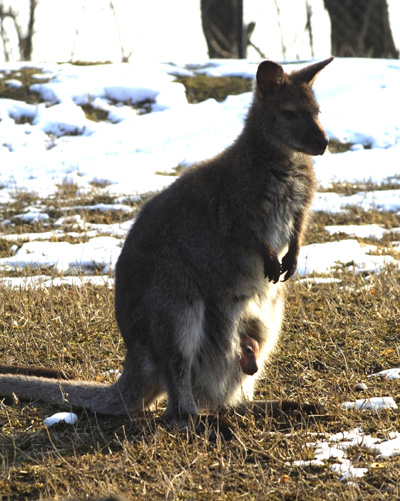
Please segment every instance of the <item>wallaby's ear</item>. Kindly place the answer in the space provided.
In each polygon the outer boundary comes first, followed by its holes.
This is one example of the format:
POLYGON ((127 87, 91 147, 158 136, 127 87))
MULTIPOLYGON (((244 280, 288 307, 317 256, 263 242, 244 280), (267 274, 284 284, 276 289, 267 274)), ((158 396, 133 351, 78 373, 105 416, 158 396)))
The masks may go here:
POLYGON ((291 76, 292 80, 298 81, 306 83, 311 87, 313 84, 320 71, 332 61, 335 58, 333 57, 325 60, 311 65, 304 68, 298 71, 293 72, 290 76, 291 76))
POLYGON ((270 93, 276 89, 284 82, 285 76, 282 66, 278 64, 271 61, 263 61, 259 66, 257 72, 256 78, 258 87, 262 93, 270 93))

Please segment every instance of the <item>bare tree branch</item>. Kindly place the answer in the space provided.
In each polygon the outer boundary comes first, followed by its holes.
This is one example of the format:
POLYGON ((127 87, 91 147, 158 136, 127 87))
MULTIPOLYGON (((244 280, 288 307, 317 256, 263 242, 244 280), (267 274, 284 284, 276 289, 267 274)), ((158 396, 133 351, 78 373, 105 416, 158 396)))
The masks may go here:
POLYGON ((124 62, 128 62, 130 57, 132 53, 132 51, 127 55, 126 55, 124 47, 122 40, 121 34, 115 8, 114 3, 112 0, 110 0, 110 8, 113 14, 115 24, 118 36, 121 53, 121 61, 124 62))
POLYGON ((20 60, 24 61, 32 59, 33 43, 35 16, 35 11, 37 6, 38 0, 30 0, 29 9, 29 17, 26 35, 24 35, 21 26, 18 22, 18 13, 16 12, 10 7, 5 11, 2 4, 0 4, 0 20, 1 26, 0 31, 6 60, 9 61, 10 55, 7 46, 9 41, 3 22, 6 18, 10 18, 12 20, 17 36, 20 56, 20 60))

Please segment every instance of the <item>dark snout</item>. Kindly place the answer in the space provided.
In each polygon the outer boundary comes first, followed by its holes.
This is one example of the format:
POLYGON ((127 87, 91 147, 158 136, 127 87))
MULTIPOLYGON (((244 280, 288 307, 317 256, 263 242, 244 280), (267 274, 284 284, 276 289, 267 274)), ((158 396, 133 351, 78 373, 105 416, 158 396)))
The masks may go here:
POLYGON ((321 132, 313 138, 310 145, 312 150, 310 153, 312 155, 320 155, 324 154, 327 148, 329 141, 328 137, 326 135, 323 131, 319 131, 321 132))
POLYGON ((247 374, 251 376, 258 372, 258 367, 257 363, 253 362, 255 363, 248 364, 247 370, 246 373, 247 374))
POLYGON ((304 152, 310 155, 322 155, 326 151, 329 141, 324 131, 318 122, 316 123, 314 122, 308 129, 308 131, 303 131, 305 132, 304 141, 305 150, 304 152))
POLYGON ((318 121, 313 119, 309 119, 308 122, 302 124, 303 128, 301 132, 301 141, 299 151, 303 151, 302 152, 312 156, 321 155, 326 151, 329 141, 321 125, 318 121))

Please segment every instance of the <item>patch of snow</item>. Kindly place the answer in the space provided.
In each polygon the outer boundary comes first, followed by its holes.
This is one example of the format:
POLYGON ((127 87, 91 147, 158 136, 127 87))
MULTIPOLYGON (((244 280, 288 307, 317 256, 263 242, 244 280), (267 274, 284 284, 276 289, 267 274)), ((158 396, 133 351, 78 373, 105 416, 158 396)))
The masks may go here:
POLYGON ((344 233, 348 235, 363 238, 371 238, 380 239, 389 232, 378 225, 374 224, 367 225, 335 225, 325 226, 325 230, 331 235, 340 233, 344 233))
POLYGON ((331 466, 331 471, 341 475, 340 481, 346 481, 353 480, 356 478, 361 478, 368 472, 368 468, 359 468, 352 466, 351 461, 347 459, 340 463, 336 463, 331 466))
POLYGON ((395 437, 390 440, 382 442, 373 446, 373 449, 379 453, 378 457, 392 457, 400 454, 400 434, 396 431, 395 437))
POLYGON ((357 273, 367 271, 372 272, 383 269, 388 265, 400 266, 400 262, 389 255, 371 255, 371 252, 377 252, 377 247, 373 245, 362 244, 354 240, 343 240, 336 242, 331 242, 320 244, 312 244, 301 247, 299 256, 297 272, 302 276, 314 273, 328 273, 336 266, 340 264, 350 266, 357 273))
POLYGON ((313 466, 324 466, 329 459, 334 458, 339 460, 331 466, 331 470, 341 476, 340 480, 347 482, 357 478, 361 478, 368 472, 368 468, 359 468, 355 467, 347 456, 346 450, 351 447, 355 446, 359 446, 367 448, 379 453, 378 457, 391 457, 400 454, 400 433, 394 432, 389 434, 390 440, 384 440, 364 434, 361 428, 356 428, 351 430, 338 433, 328 436, 324 439, 305 444, 305 447, 314 448, 315 459, 294 461, 286 464, 304 467, 313 466))
POLYGON ((374 397, 366 399, 359 399, 353 402, 344 402, 340 405, 344 408, 348 410, 363 410, 378 411, 384 409, 397 409, 398 407, 393 398, 394 397, 374 397))
POLYGON ((400 368, 390 368, 392 369, 388 369, 380 371, 380 372, 369 375, 368 377, 382 376, 388 379, 399 379, 400 377, 400 368))
POLYGON ((303 278, 298 281, 300 283, 313 285, 314 284, 322 284, 337 283, 341 283, 342 281, 343 280, 337 278, 331 277, 311 277, 307 278, 303 278))
POLYGON ((36 276, 24 277, 0 277, 0 284, 10 288, 17 289, 21 288, 24 289, 30 288, 39 289, 44 289, 53 287, 66 286, 82 287, 89 284, 97 286, 106 286, 110 289, 113 289, 115 280, 105 275, 87 276, 76 276, 58 277, 54 278, 44 275, 34 275, 36 276))
POLYGON ((49 107, 47 107, 43 104, 38 105, 38 109, 34 121, 34 125, 48 134, 51 133, 58 137, 66 134, 75 135, 82 134, 88 124, 83 109, 71 103, 66 102, 49 107))
POLYGON ((43 422, 46 427, 50 427, 57 423, 62 422, 73 425, 74 423, 75 425, 78 420, 78 419, 77 415, 71 412, 59 412, 45 419, 43 422))
POLYGON ((31 210, 27 212, 26 213, 14 216, 14 217, 22 220, 21 221, 31 224, 42 221, 46 221, 49 219, 49 215, 45 213, 40 212, 40 211, 31 210))
POLYGON ((36 116, 37 106, 30 104, 24 102, 11 99, 2 98, 0 101, 0 117, 3 118, 7 116, 15 120, 21 120, 22 117, 26 117, 32 120, 36 116))
POLYGON ((48 242, 44 243, 35 241, 23 243, 14 256, 0 259, 0 269, 8 270, 14 268, 22 269, 29 265, 34 268, 41 267, 51 267, 60 272, 75 272, 78 270, 84 270, 88 272, 95 270, 101 270, 110 267, 114 267, 121 250, 121 240, 108 236, 92 238, 88 243, 73 244, 66 242, 48 242))
POLYGON ((15 88, 17 89, 22 87, 23 86, 22 82, 16 79, 7 79, 9 80, 5 80, 4 82, 7 86, 11 88, 15 88))
POLYGON ((400 190, 378 190, 380 191, 368 192, 361 192, 350 196, 346 196, 331 192, 317 193, 313 202, 313 210, 318 212, 323 211, 330 213, 338 213, 342 212, 348 207, 355 206, 366 211, 373 209, 395 212, 400 210, 400 190))

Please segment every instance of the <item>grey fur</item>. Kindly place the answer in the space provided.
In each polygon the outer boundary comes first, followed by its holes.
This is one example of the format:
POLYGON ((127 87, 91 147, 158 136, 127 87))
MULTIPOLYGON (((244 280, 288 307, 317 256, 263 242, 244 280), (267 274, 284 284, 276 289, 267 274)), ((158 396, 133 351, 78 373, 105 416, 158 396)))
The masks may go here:
POLYGON ((285 281, 294 273, 306 219, 313 195, 315 183, 310 155, 324 154, 328 141, 318 119, 318 106, 310 87, 316 76, 333 58, 287 75, 277 63, 266 61, 259 66, 253 101, 242 133, 232 145, 216 157, 192 167, 167 189, 153 198, 145 205, 128 235, 116 267, 116 318, 127 349, 122 377, 112 386, 76 381, 56 382, 34 377, 0 376, 0 395, 5 396, 14 393, 21 398, 36 398, 68 406, 72 405, 107 414, 133 413, 142 410, 164 394, 168 396, 167 415, 172 422, 185 425, 190 416, 196 416, 199 408, 215 409, 237 405, 253 396, 253 387, 262 370, 250 377, 240 370, 240 330, 249 332, 260 343, 259 366, 263 365, 277 342, 282 319, 285 281))

